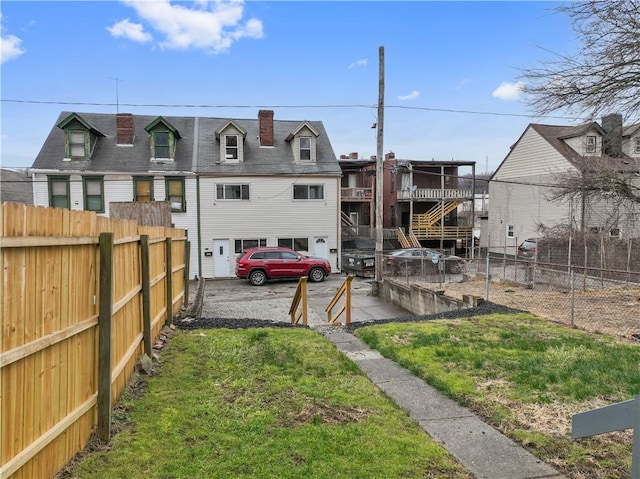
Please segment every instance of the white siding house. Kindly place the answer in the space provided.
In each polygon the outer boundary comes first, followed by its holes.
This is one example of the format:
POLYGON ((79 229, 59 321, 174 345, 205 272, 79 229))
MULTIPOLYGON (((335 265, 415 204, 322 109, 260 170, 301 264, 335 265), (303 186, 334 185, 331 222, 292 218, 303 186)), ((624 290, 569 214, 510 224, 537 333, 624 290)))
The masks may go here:
POLYGON ((204 277, 222 277, 235 275, 235 259, 244 248, 260 244, 270 246, 287 245, 302 253, 328 258, 336 268, 339 234, 337 216, 339 179, 334 177, 317 178, 265 177, 250 177, 200 178, 203 255, 202 268, 204 277), (241 185, 249 190, 247 199, 233 199, 220 198, 216 192, 230 185, 241 185), (323 192, 320 198, 295 199, 294 188, 299 188, 309 186, 323 192))
POLYGON ((191 246, 190 277, 235 277, 235 256, 242 249, 256 244, 289 245, 304 253, 326 257, 336 266, 339 255, 339 184, 341 171, 322 123, 313 121, 274 121, 273 112, 262 110, 257 119, 236 119, 62 112, 31 168, 35 204, 93 211, 109 216, 109 202, 150 201, 169 201, 172 209, 171 222, 176 227, 186 229, 191 246))
POLYGON ((610 205, 602 203, 595 204, 572 202, 552 202, 549 197, 560 175, 569 171, 580 172, 591 158, 605 158, 619 169, 629 171, 630 167, 639 172, 640 151, 634 152, 632 147, 640 137, 640 128, 633 126, 623 130, 619 114, 603 119, 604 128, 595 122, 574 127, 530 124, 523 133, 491 178, 489 184, 490 201, 487 230, 490 238, 483 238, 483 244, 488 245, 491 252, 514 254, 519 243, 529 238, 537 238, 541 226, 550 227, 561 224, 589 228, 603 228, 606 224, 613 234, 618 235, 623 224, 627 235, 638 234, 638 230, 631 227, 631 217, 620 217, 612 228, 610 205), (611 121, 619 120, 618 127, 608 127, 611 121), (618 151, 611 150, 616 144, 621 146, 618 151), (617 131, 621 138, 613 138, 617 131))

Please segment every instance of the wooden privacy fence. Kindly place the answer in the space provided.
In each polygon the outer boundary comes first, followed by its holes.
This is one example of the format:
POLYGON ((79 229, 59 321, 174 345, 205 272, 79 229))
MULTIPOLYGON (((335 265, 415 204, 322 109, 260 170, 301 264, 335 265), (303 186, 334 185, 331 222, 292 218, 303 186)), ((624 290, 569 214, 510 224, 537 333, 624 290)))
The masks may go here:
POLYGON ((4 203, 0 209, 0 259, 3 273, 0 306, 0 479, 51 478, 85 445, 94 431, 105 441, 110 435, 111 406, 126 386, 141 355, 152 353, 152 345, 164 326, 178 313, 188 297, 188 244, 184 230, 162 227, 141 227, 135 221, 109 219, 87 212, 4 203))

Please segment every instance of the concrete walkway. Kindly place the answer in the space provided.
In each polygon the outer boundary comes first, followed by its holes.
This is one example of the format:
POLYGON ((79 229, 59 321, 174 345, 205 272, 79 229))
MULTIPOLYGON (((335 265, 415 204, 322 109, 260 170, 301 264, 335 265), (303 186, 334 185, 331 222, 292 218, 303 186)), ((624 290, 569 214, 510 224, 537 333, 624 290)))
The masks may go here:
MULTIPOLYGON (((372 350, 362 341, 342 328, 335 328, 310 324, 323 333, 341 352, 354 361, 369 378, 375 384, 400 407, 406 411, 424 430, 447 450, 478 479, 560 479, 565 477, 547 464, 541 461, 514 442, 481 420, 467 408, 462 407, 392 361, 384 358, 377 352, 372 350)), ((373 296, 353 295, 352 300, 352 322, 410 316, 407 312, 373 296)), ((309 306, 322 318, 326 318, 326 300, 309 302, 309 306)))

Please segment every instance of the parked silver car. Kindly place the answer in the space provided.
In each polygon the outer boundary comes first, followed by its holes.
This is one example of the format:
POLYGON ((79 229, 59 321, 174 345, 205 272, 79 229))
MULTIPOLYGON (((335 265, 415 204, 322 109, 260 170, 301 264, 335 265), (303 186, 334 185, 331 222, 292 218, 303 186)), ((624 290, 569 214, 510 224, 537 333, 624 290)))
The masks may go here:
POLYGON ((459 274, 462 270, 463 258, 453 255, 446 255, 430 248, 407 248, 393 251, 385 257, 385 263, 390 273, 395 274, 403 275, 407 274, 411 275, 418 274, 422 271, 426 272, 439 271, 439 263, 444 263, 444 271, 453 274, 459 274))
POLYGON ((537 242, 537 238, 530 238, 522 242, 517 248, 517 256, 523 258, 532 259, 536 256, 537 242))

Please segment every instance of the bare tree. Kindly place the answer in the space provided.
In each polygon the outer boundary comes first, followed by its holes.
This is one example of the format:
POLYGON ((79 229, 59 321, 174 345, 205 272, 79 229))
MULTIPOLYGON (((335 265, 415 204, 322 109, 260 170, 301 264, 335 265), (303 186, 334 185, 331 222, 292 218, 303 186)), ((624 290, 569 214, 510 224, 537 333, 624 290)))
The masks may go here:
POLYGON ((588 217, 588 223, 596 224, 609 232, 624 225, 635 230, 640 219, 640 177, 638 173, 640 165, 636 161, 603 156, 601 157, 584 158, 585 163, 580 170, 572 170, 556 174, 553 179, 554 187, 545 195, 548 200, 556 202, 564 202, 569 201, 582 211, 581 217, 583 221, 588 217))
POLYGON ((594 200, 608 201, 615 199, 617 203, 630 206, 634 204, 640 205, 640 187, 638 175, 639 165, 631 165, 620 160, 604 156, 588 158, 589 163, 580 170, 573 170, 555 175, 553 181, 555 188, 547 197, 552 201, 576 200, 588 197, 594 200))
POLYGON ((605 113, 616 112, 623 114, 627 118, 636 118, 640 113, 640 0, 587 0, 558 6, 555 11, 568 15, 581 46, 576 54, 563 54, 555 52, 553 59, 540 62, 537 67, 523 70, 524 89, 530 106, 539 114, 544 115, 561 109, 574 114, 595 118, 605 113))

